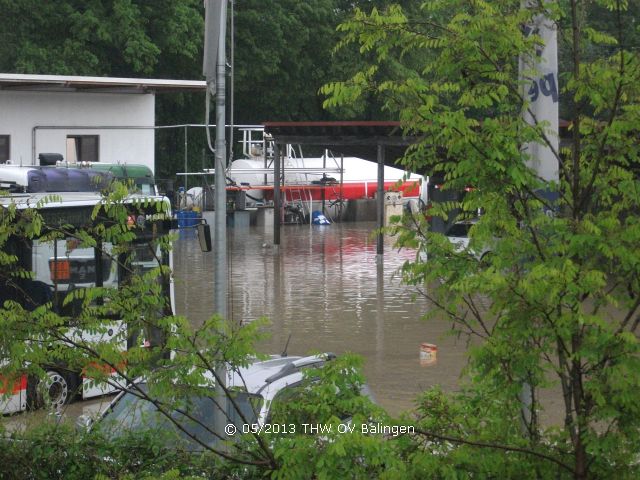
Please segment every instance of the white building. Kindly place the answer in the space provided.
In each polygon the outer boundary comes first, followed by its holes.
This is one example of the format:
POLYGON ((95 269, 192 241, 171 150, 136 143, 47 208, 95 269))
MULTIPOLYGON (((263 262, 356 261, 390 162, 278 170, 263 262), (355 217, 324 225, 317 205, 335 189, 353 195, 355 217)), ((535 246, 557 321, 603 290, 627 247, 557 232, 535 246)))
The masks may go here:
POLYGON ((0 163, 10 160, 14 164, 39 165, 39 153, 59 153, 69 162, 84 161, 98 161, 108 163, 129 163, 144 164, 155 170, 154 140, 155 134, 155 94, 163 92, 190 91, 204 92, 207 84, 203 81, 169 80, 12 74, 0 74, 0 163))

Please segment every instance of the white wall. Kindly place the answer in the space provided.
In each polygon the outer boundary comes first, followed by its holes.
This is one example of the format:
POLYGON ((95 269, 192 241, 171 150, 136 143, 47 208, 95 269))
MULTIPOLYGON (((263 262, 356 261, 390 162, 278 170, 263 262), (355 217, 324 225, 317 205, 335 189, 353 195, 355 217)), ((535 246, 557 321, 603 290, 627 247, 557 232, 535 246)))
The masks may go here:
POLYGON ((101 162, 112 162, 144 164, 154 170, 155 160, 154 129, 90 129, 74 128, 59 130, 37 129, 35 137, 35 163, 33 159, 32 133, 35 126, 71 126, 75 127, 92 126, 153 126, 155 122, 155 98, 153 94, 131 94, 64 92, 10 91, 0 90, 0 135, 11 135, 10 158, 14 163, 21 163, 25 165, 38 164, 38 153, 59 153, 66 157, 66 135, 99 135, 99 154, 101 162))

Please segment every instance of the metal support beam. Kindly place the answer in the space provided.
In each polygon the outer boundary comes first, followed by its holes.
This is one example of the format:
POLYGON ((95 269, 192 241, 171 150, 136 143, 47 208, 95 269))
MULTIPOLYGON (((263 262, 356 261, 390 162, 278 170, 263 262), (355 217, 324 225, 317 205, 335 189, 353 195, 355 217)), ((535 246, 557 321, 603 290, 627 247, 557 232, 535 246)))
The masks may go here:
MULTIPOLYGON (((188 128, 185 124, 184 129, 184 172, 188 174, 188 128)), ((188 188, 188 177, 185 177, 185 195, 188 188)))
MULTIPOLYGON (((324 187, 321 191, 321 211, 323 215, 326 215, 325 206, 326 198, 325 191, 324 187)), ((329 151, 325 149, 324 153, 323 154, 323 170, 326 169, 326 164, 328 152, 329 151)), ((310 207, 309 211, 310 221, 310 226, 312 223, 312 211, 311 204, 312 206, 312 201, 310 201, 310 207)), ((325 175, 325 173, 322 174, 325 175)))
POLYGON ((378 143, 377 148, 378 176, 377 179, 377 195, 376 199, 377 207, 377 226, 378 230, 377 237, 377 247, 376 251, 378 256, 382 256, 384 252, 384 243, 383 234, 381 230, 384 226, 384 162, 385 152, 384 145, 378 143))

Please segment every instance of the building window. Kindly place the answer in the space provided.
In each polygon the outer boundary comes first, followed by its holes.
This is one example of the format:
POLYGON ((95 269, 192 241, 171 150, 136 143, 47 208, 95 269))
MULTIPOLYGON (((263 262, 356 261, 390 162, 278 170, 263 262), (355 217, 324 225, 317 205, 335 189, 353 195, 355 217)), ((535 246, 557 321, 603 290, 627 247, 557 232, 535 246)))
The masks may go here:
POLYGON ((10 135, 0 135, 0 162, 4 162, 10 159, 10 135))
POLYGON ((67 146, 66 159, 68 163, 85 162, 99 162, 99 135, 75 135, 73 136, 67 136, 67 146))

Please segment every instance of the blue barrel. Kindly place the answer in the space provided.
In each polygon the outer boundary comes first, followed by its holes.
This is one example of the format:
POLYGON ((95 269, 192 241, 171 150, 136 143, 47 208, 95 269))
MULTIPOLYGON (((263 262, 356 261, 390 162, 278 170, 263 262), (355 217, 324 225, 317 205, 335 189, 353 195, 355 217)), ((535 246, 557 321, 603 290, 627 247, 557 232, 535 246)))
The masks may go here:
POLYGON ((177 211, 176 214, 178 222, 178 227, 181 228, 185 228, 186 226, 186 221, 187 217, 186 214, 190 212, 186 211, 177 211))
POLYGON ((176 211, 176 214, 179 228, 189 228, 197 226, 200 222, 200 217, 198 216, 198 212, 187 210, 176 211))
POLYGON ((198 212, 194 211, 189 211, 191 212, 186 212, 189 214, 187 218, 187 226, 191 227, 195 227, 199 222, 198 212))

